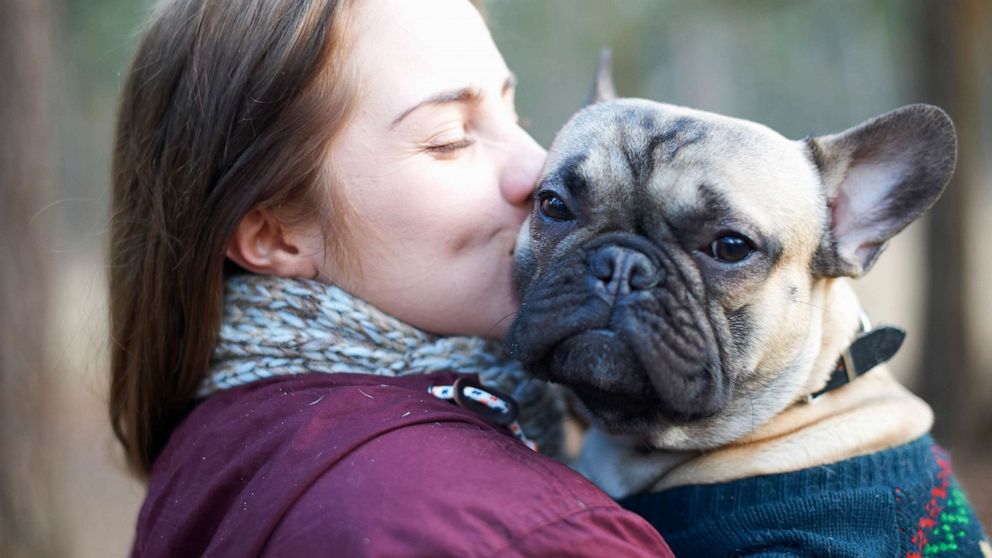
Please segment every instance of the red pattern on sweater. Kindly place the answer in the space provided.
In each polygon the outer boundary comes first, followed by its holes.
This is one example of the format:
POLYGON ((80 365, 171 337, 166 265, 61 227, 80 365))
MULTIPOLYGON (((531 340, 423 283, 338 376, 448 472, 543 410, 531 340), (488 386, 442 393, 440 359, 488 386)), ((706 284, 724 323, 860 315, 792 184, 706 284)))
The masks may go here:
POLYGON ((931 489, 931 497, 924 508, 925 514, 917 521, 917 529, 910 540, 915 549, 906 554, 906 558, 924 558, 924 549, 927 544, 948 496, 952 475, 948 454, 938 446, 934 445, 931 449, 939 468, 937 475, 939 484, 931 489))

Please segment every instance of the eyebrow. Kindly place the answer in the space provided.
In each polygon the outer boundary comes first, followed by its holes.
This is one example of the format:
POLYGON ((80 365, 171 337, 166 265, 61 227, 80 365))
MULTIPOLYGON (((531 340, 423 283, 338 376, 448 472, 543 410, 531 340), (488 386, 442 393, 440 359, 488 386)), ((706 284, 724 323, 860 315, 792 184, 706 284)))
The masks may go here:
MULTIPOLYGON (((394 128, 405 118, 412 113, 425 106, 434 106, 455 103, 475 103, 482 99, 484 95, 480 89, 472 87, 462 87, 462 88, 439 92, 423 100, 401 113, 390 125, 390 129, 394 128)), ((502 86, 501 93, 504 94, 509 90, 515 88, 517 84, 517 79, 515 75, 510 73, 502 86)))
POLYGON ((568 156, 548 178, 552 181, 557 182, 572 197, 583 201, 587 196, 589 188, 589 183, 585 175, 581 172, 580 167, 586 162, 587 156, 586 154, 568 156))

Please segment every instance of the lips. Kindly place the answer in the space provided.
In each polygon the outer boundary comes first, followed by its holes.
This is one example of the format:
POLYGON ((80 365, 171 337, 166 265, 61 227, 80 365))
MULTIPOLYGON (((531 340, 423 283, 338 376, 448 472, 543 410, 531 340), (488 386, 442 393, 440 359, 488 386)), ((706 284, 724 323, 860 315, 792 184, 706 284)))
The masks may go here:
POLYGON ((595 416, 605 423, 628 421, 657 415, 660 402, 641 364, 625 341, 611 329, 600 328, 585 331, 562 340, 556 344, 544 360, 543 369, 547 379, 569 387, 595 416))
POLYGON ((588 330, 568 337, 557 344, 548 357, 548 365, 553 375, 551 379, 572 385, 584 386, 589 389, 626 397, 642 397, 652 392, 649 380, 642 370, 642 365, 626 342, 610 329, 601 328, 588 330))

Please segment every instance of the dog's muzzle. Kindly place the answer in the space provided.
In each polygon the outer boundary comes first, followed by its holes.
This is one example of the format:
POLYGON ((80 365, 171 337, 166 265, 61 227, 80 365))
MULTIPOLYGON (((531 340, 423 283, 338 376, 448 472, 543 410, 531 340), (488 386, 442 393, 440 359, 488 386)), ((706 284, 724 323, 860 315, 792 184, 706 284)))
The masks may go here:
POLYGON ((662 245, 629 233, 608 233, 597 237, 555 260, 525 288, 521 310, 507 337, 507 349, 538 377, 568 385, 606 425, 627 426, 634 419, 651 421, 660 418, 681 423, 710 416, 720 410, 728 399, 728 382, 722 370, 718 339, 699 274, 693 262, 679 247, 662 245))

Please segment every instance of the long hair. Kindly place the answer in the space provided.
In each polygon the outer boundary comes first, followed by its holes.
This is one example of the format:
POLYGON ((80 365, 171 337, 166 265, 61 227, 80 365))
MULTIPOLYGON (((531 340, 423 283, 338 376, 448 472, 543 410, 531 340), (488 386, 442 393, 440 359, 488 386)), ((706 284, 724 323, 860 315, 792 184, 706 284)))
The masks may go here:
POLYGON ((170 0, 159 7, 141 39, 121 94, 113 166, 113 188, 109 270, 111 352, 110 419, 133 468, 145 476, 174 428, 192 407, 198 386, 207 372, 222 314, 226 247, 244 215, 256 207, 296 207, 333 215, 333 193, 324 188, 323 161, 333 136, 343 127, 354 101, 354 86, 345 65, 347 0, 170 0))

